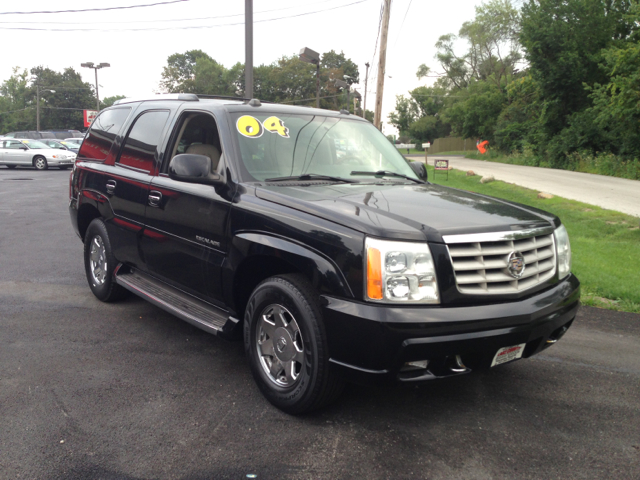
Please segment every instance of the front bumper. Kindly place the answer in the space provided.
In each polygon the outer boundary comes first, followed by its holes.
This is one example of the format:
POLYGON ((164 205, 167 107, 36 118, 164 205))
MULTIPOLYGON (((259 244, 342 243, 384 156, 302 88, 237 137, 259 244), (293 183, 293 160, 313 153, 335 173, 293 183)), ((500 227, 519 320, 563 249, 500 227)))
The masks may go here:
POLYGON ((73 166, 75 162, 75 158, 63 159, 46 158, 47 162, 48 165, 51 166, 55 167, 62 166, 73 166))
POLYGON ((448 306, 427 307, 376 305, 325 296, 323 311, 332 365, 343 372, 351 380, 362 383, 393 381, 419 382, 469 372, 475 369, 489 367, 497 351, 503 347, 526 344, 522 358, 530 357, 556 342, 566 331, 574 319, 579 305, 580 283, 573 274, 553 287, 523 300, 487 305, 458 307, 448 306), (429 360, 428 368, 407 370, 406 362, 429 360), (462 360, 462 368, 456 357, 462 360))

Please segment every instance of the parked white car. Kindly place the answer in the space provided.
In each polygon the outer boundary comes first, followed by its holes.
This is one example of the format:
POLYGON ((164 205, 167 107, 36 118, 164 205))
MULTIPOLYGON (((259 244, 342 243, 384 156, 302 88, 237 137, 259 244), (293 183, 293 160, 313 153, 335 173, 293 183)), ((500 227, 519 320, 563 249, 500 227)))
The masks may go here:
POLYGON ((7 138, 0 138, 0 165, 5 165, 9 168, 14 168, 17 166, 32 166, 39 170, 45 170, 50 167, 57 167, 61 169, 66 169, 72 167, 76 158, 76 154, 71 151, 56 149, 52 148, 38 140, 7 138))
POLYGON ((67 147, 71 149, 77 154, 84 138, 67 138, 61 141, 67 147))

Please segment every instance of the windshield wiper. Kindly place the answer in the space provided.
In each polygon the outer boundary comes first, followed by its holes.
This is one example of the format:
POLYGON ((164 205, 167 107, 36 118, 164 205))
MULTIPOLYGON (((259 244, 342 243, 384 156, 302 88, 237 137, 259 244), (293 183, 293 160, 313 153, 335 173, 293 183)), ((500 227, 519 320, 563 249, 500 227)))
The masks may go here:
POLYGON ((377 171, 353 171, 349 174, 354 175, 363 175, 380 177, 385 176, 395 177, 402 178, 413 181, 413 182, 423 184, 427 182, 391 171, 385 170, 379 170, 377 171))
POLYGON ((357 183, 357 181, 333 176, 324 175, 309 173, 304 175, 294 176, 278 177, 266 179, 263 181, 268 182, 295 181, 304 181, 325 180, 346 183, 357 183))

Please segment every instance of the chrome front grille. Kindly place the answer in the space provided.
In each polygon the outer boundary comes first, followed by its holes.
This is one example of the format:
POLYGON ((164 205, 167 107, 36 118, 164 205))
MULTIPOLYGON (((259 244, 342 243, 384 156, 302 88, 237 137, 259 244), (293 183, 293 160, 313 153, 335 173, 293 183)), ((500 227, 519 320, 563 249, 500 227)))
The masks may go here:
POLYGON ((443 237, 448 247, 454 270, 458 290, 464 294, 511 294, 521 292, 547 281, 555 274, 556 266, 555 248, 553 234, 548 228, 527 231, 469 235, 452 235, 443 237), (524 258, 525 267, 519 279, 509 272, 509 255, 518 251, 524 258))

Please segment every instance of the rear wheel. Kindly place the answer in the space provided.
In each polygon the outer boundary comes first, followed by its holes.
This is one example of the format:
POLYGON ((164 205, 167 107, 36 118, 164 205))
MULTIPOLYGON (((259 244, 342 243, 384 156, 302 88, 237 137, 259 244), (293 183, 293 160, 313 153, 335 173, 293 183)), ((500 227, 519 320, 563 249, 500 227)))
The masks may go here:
POLYGON ((269 278, 257 286, 250 298, 244 318, 244 344, 254 378, 263 394, 273 405, 290 414, 299 414, 318 409, 334 400, 342 392, 343 382, 330 368, 327 342, 317 293, 304 277, 297 275, 283 275, 269 278))
POLYGON ((37 156, 33 159, 33 163, 34 167, 38 170, 47 170, 48 168, 48 164, 45 157, 41 156, 37 156))
POLYGON ((110 302, 123 298, 129 292, 125 289, 116 283, 113 274, 117 263, 112 253, 111 246, 107 231, 106 226, 101 218, 97 218, 92 221, 87 229, 85 237, 84 249, 85 272, 90 287, 95 296, 99 299, 105 302, 110 302))

